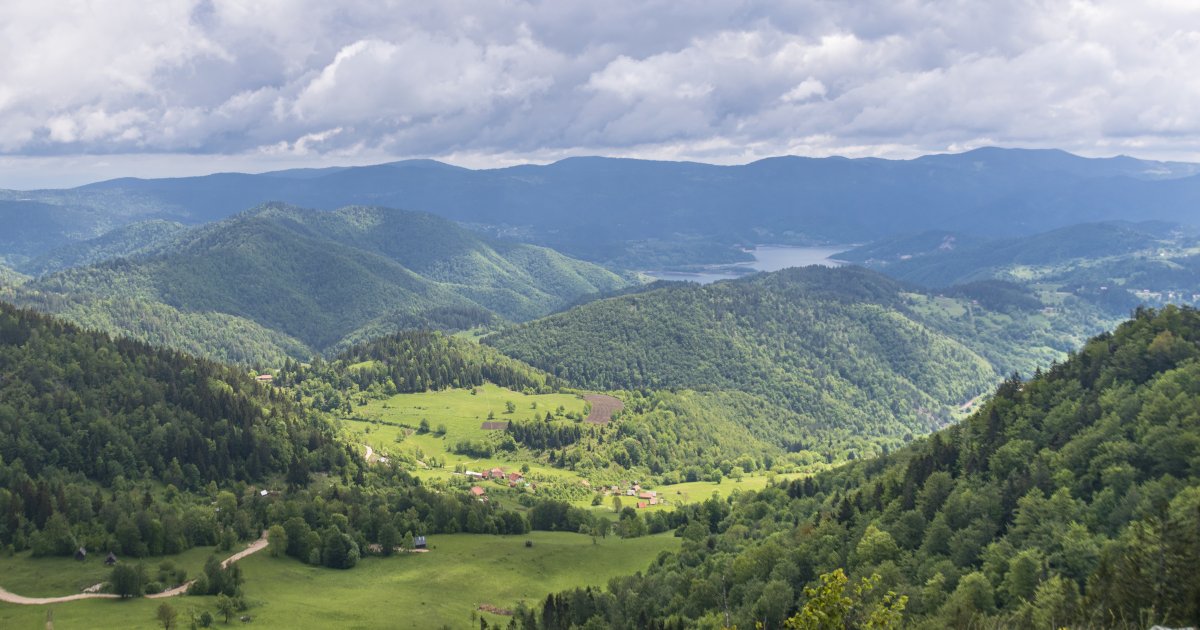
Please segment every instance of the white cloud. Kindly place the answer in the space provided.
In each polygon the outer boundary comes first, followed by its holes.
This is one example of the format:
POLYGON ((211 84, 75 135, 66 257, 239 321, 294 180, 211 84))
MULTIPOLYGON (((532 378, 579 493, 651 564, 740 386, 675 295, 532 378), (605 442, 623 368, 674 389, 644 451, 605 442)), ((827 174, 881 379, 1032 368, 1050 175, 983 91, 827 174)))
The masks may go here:
POLYGON ((1200 14, 1189 1, 941 2, 930 0, 867 3, 670 1, 554 2, 333 3, 315 0, 165 0, 150 4, 134 2, 0 3, 0 153, 10 156, 183 153, 192 155, 262 157, 447 156, 485 163, 591 153, 733 161, 789 152, 900 156, 987 143, 1059 147, 1095 155, 1130 150, 1149 157, 1200 158, 1200 14))

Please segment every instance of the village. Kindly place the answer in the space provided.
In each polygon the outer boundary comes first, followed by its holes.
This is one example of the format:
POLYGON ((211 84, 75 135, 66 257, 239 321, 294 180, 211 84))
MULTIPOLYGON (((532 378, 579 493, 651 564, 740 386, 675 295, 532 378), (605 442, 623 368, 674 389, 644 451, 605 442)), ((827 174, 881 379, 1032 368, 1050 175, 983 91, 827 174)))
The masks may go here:
MULTIPOLYGON (((482 471, 464 470, 454 474, 460 474, 473 481, 483 482, 489 480, 509 488, 520 489, 532 492, 537 490, 537 483, 527 480, 523 472, 518 471, 508 472, 503 468, 498 466, 482 471)), ((623 482, 602 488, 601 494, 606 497, 630 497, 636 500, 633 507, 641 509, 668 504, 667 499, 659 497, 657 491, 642 488, 640 482, 623 482)), ((480 484, 470 486, 469 493, 482 503, 489 500, 486 488, 480 484)), ((587 480, 581 480, 584 486, 591 487, 587 480)))

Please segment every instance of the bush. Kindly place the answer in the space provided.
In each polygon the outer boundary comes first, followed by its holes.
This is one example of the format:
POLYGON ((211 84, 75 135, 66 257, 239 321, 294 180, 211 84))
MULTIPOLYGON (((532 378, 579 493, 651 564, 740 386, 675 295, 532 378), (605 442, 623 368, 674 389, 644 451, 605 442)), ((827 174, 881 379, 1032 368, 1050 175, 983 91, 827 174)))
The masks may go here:
POLYGON ((533 541, 531 540, 526 540, 525 543, 525 547, 530 548, 534 547, 533 546, 533 541))

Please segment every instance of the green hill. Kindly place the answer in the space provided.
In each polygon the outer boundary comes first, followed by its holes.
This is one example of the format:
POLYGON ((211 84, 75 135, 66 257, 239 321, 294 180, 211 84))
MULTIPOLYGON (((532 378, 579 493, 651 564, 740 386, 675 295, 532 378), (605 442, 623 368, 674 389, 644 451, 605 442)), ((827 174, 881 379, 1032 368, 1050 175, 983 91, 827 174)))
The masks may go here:
POLYGON ((1005 381, 984 408, 962 423, 884 457, 694 508, 680 530, 685 540, 680 553, 663 559, 644 574, 610 581, 607 592, 563 592, 516 614, 516 627, 731 627, 780 627, 785 618, 832 616, 833 626, 804 625, 800 627, 865 627, 867 609, 887 590, 907 598, 903 626, 919 628, 1049 628, 1194 626, 1200 614, 1200 465, 1200 311, 1168 307, 1159 312, 1145 310, 1110 334, 1100 335, 1068 360, 1025 382, 1005 381), (852 578, 844 607, 805 591, 841 568, 852 578), (880 580, 870 595, 856 593, 859 578, 874 575, 880 580))
POLYGON ((94 264, 111 259, 141 254, 183 232, 187 228, 180 223, 162 220, 150 220, 121 226, 96 238, 71 242, 23 263, 19 269, 30 275, 40 275, 72 267, 94 264))
POLYGON ((991 387, 1009 370, 1028 369, 1058 356, 1056 350, 1022 356, 1008 348, 1036 338, 1028 334, 1034 315, 994 316, 978 306, 970 315, 959 300, 934 300, 881 275, 864 269, 809 267, 703 286, 680 284, 594 302, 487 337, 488 344, 579 386, 602 389, 687 388, 742 391, 806 417, 808 426, 843 429, 863 435, 901 435, 927 432, 949 422, 951 410, 991 387))
POLYGON ((345 343, 406 328, 426 327, 460 329, 500 319, 523 320, 544 314, 584 294, 623 287, 628 281, 595 265, 577 261, 540 247, 488 241, 454 223, 428 214, 358 206, 329 213, 270 204, 217 223, 178 234, 132 258, 114 260, 43 276, 12 293, 12 300, 95 327, 225 360, 279 364, 285 356, 307 357, 345 343))

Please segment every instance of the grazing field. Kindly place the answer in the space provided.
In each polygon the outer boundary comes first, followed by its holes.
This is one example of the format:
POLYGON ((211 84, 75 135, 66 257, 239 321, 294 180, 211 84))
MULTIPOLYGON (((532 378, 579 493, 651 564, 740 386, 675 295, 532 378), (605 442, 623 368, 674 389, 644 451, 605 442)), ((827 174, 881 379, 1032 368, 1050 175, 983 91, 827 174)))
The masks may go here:
POLYGON ((578 396, 571 394, 551 394, 529 395, 503 388, 489 383, 472 389, 454 389, 408 394, 399 394, 383 400, 373 400, 355 410, 358 416, 391 424, 371 425, 364 423, 355 423, 355 428, 360 430, 370 425, 374 440, 369 442, 378 449, 395 446, 394 439, 403 429, 392 424, 405 425, 411 429, 418 428, 422 420, 428 421, 431 431, 436 431, 441 424, 445 426, 447 439, 452 442, 465 439, 478 440, 487 436, 489 432, 481 427, 487 421, 505 422, 518 419, 542 418, 548 411, 553 414, 562 406, 563 411, 582 415, 586 402, 578 396), (506 403, 513 403, 515 410, 507 412, 506 403))
MULTIPOLYGON (((590 537, 571 533, 535 532, 525 536, 504 537, 464 534, 430 536, 431 553, 404 554, 390 558, 365 558, 356 568, 345 571, 307 566, 289 558, 273 558, 262 552, 240 562, 247 580, 245 588, 252 628, 468 628, 480 625, 471 615, 485 616, 490 623, 505 623, 506 617, 476 611, 481 604, 510 610, 520 600, 533 604, 550 592, 584 585, 603 586, 612 577, 633 573, 647 567, 660 552, 677 549, 680 539, 668 534, 624 540, 610 537, 594 545, 590 537)), ((162 601, 140 599, 135 601, 89 600, 49 606, 20 606, 0 604, 0 628, 42 628, 51 609, 56 630, 79 628, 155 628, 155 610, 162 601)), ((168 602, 183 614, 190 607, 215 613, 215 599, 210 597, 178 597, 168 602)), ((220 620, 213 627, 225 627, 220 620)))
POLYGON ((456 465, 477 471, 500 467, 513 472, 527 464, 533 480, 577 484, 583 479, 571 472, 499 451, 492 457, 477 457, 453 453, 454 445, 461 441, 484 442, 498 431, 484 427, 519 419, 543 418, 547 412, 558 418, 570 414, 583 419, 588 402, 573 394, 528 395, 491 384, 471 389, 456 389, 410 394, 399 394, 384 400, 375 400, 356 410, 356 418, 343 420, 351 441, 371 447, 374 455, 416 462, 414 473, 423 479, 434 481, 452 480, 456 465), (418 430, 423 421, 428 425, 429 431, 418 430), (506 403, 512 403, 512 412, 506 403))

